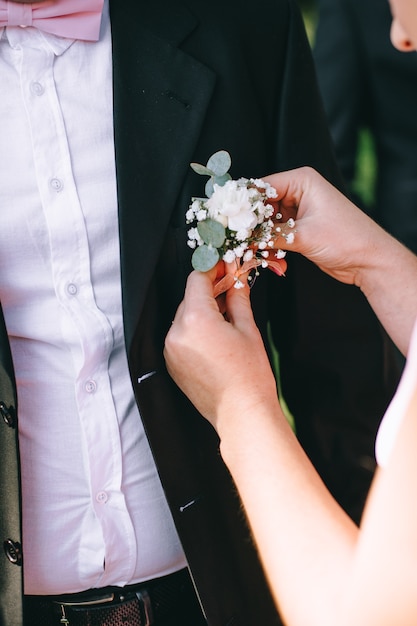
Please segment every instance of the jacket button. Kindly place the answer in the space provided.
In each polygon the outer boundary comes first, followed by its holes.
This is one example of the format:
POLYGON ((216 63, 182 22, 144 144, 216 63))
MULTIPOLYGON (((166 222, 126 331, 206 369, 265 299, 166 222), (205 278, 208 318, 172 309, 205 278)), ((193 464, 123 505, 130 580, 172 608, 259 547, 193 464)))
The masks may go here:
POLYGON ((10 427, 15 428, 16 424, 16 421, 15 412, 12 406, 8 408, 4 402, 0 401, 0 414, 6 424, 10 427))
POLYGON ((22 565, 23 556, 22 553, 21 544, 10 539, 4 541, 3 545, 6 556, 11 563, 20 566, 22 565))

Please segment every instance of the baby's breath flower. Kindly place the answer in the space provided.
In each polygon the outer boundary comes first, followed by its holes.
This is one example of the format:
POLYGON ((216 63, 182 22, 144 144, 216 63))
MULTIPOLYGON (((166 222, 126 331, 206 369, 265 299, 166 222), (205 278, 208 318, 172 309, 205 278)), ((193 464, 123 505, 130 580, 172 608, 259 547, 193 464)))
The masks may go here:
POLYGON ((203 209, 201 209, 196 213, 196 217, 197 221, 202 221, 206 219, 207 217, 207 210, 203 209))
POLYGON ((269 185, 266 185, 265 188, 265 192, 267 197, 270 198, 277 198, 278 196, 276 189, 269 185))
POLYGON ((236 255, 234 251, 230 249, 226 251, 223 256, 223 259, 225 263, 230 263, 236 260, 236 255))
POLYGON ((242 229, 238 231, 237 231, 235 235, 235 239, 238 241, 242 242, 246 241, 250 238, 251 232, 251 230, 247 229, 242 229))
POLYGON ((194 242, 194 245, 191 247, 195 247, 195 245, 199 245, 199 246, 203 244, 203 240, 200 236, 197 228, 193 227, 188 230, 188 237, 190 242, 194 242))
POLYGON ((242 258, 247 248, 247 245, 241 245, 234 248, 234 252, 237 258, 242 258))
POLYGON ((195 214, 192 208, 190 207, 186 213, 186 221, 187 223, 191 223, 194 219, 195 218, 195 214))

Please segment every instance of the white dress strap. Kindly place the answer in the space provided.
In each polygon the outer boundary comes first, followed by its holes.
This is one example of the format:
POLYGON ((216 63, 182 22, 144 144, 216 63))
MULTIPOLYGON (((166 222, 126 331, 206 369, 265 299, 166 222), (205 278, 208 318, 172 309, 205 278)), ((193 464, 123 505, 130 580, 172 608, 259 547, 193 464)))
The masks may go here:
POLYGON ((377 435, 375 449, 376 460, 379 466, 385 467, 392 449, 403 418, 417 384, 417 320, 415 321, 411 338, 406 363, 398 388, 381 422, 377 435))

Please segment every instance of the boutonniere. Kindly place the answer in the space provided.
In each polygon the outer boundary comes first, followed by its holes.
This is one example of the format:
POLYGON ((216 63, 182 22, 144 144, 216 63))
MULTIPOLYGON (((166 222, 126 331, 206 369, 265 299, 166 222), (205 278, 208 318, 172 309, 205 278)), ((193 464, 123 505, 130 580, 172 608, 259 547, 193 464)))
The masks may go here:
POLYGON ((295 222, 291 219, 284 224, 280 222, 282 215, 276 212, 272 202, 277 199, 276 189, 262 179, 244 178, 233 180, 230 175, 231 157, 227 151, 222 150, 212 155, 205 166, 197 163, 191 163, 192 169, 198 174, 209 177, 205 187, 206 198, 193 198, 186 214, 186 222, 192 226, 188 231, 188 244, 194 251, 192 257, 192 266, 199 271, 207 271, 214 267, 219 260, 235 264, 236 270, 233 275, 227 275, 217 285, 217 293, 227 290, 232 284, 236 289, 245 286, 240 279, 240 275, 250 272, 248 280, 252 281, 259 273, 258 268, 269 268, 280 276, 284 275, 286 268, 285 251, 275 249, 277 237, 283 236, 289 244, 294 240, 295 222))

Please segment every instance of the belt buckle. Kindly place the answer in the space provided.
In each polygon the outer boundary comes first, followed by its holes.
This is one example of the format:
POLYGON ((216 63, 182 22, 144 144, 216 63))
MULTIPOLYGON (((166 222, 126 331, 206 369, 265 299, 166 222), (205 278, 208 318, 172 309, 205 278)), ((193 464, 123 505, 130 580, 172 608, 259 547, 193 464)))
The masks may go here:
MULTIPOLYGON (((85 607, 109 604, 113 602, 115 598, 115 593, 110 593, 95 599, 80 601, 56 602, 60 605, 61 615, 60 623, 63 626, 70 626, 70 622, 66 614, 65 608, 85 607)), ((141 616, 141 626, 152 626, 154 623, 154 618, 151 600, 149 594, 145 588, 134 592, 134 596, 138 599, 141 616)), ((121 595, 119 600, 123 601, 128 599, 121 595)))
POLYGON ((140 606, 143 610, 145 622, 144 622, 143 626, 152 626, 154 623, 154 619, 151 600, 149 595, 146 589, 142 589, 135 592, 135 594, 139 601, 140 606))
POLYGON ((58 602, 61 610, 61 616, 60 623, 64 626, 70 626, 70 623, 67 617, 66 613, 65 608, 69 608, 79 606, 92 606, 96 605, 109 603, 113 602, 114 598, 114 594, 112 593, 105 596, 102 596, 99 598, 91 600, 71 602, 58 602))

